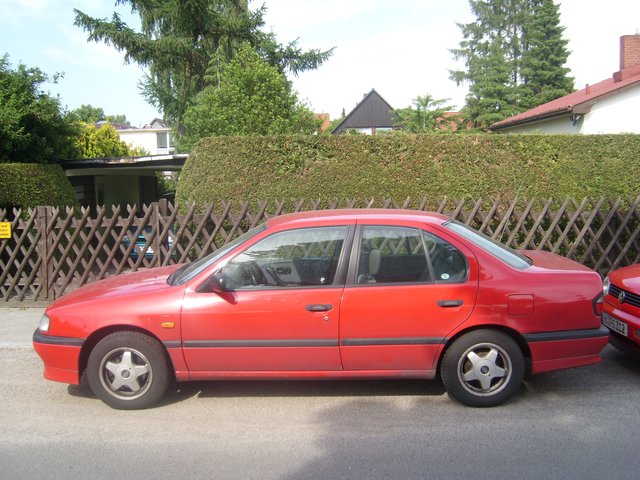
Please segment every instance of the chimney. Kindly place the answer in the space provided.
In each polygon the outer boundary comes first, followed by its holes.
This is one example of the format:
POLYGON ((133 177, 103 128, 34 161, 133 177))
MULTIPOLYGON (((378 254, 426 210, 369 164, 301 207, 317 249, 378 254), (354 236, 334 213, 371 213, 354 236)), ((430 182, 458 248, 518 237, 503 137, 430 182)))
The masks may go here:
POLYGON ((620 38, 620 69, 621 71, 625 69, 636 65, 640 65, 640 33, 635 35, 625 35, 620 38))
POLYGON ((640 34, 628 35, 620 37, 620 71, 613 73, 613 80, 617 83, 628 79, 640 75, 640 34))

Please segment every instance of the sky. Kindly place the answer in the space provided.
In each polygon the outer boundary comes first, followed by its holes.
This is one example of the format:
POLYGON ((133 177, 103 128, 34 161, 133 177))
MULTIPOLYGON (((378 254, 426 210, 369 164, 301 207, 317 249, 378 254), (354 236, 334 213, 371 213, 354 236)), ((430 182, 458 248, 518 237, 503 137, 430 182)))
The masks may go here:
MULTIPOLYGON (((462 39, 457 23, 467 23, 473 20, 467 0, 278 0, 250 1, 251 9, 266 4, 265 30, 275 32, 281 44, 297 40, 302 48, 335 49, 332 58, 317 70, 291 78, 300 99, 316 112, 329 113, 332 119, 353 108, 373 88, 395 108, 406 108, 416 97, 429 94, 436 99, 450 99, 449 104, 461 109, 467 90, 466 85, 457 86, 449 77, 449 70, 460 68, 450 52, 462 39)), ((71 110, 85 104, 103 108, 107 115, 124 114, 133 125, 141 126, 162 115, 141 96, 138 85, 145 72, 135 64, 125 65, 122 54, 102 43, 87 42, 87 34, 73 24, 74 7, 93 17, 108 18, 116 10, 130 26, 137 23, 127 8, 113 6, 116 0, 0 0, 0 55, 7 54, 13 68, 19 63, 38 68, 49 74, 64 73, 58 84, 46 83, 42 89, 60 97, 62 105, 71 110)), ((577 88, 606 79, 619 69, 619 36, 640 33, 640 2, 633 0, 564 0, 560 2, 561 21, 571 54, 568 63, 577 88)))

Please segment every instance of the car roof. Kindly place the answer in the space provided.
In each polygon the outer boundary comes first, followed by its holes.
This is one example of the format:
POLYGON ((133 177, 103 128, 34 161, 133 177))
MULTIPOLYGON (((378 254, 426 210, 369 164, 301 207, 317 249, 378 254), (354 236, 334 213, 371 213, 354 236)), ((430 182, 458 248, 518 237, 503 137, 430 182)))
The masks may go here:
POLYGON ((269 228, 282 227, 293 224, 312 224, 318 221, 343 221, 346 223, 354 223, 357 221, 376 222, 393 221, 421 221, 427 223, 441 224, 450 218, 441 214, 415 210, 395 209, 336 209, 334 210, 318 210, 306 211, 282 215, 271 218, 266 223, 269 228))

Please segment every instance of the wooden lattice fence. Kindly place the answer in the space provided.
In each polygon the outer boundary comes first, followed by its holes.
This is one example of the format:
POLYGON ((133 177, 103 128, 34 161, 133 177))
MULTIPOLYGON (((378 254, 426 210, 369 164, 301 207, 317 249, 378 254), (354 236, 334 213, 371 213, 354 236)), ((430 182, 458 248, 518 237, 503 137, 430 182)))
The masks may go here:
POLYGON ((163 201, 139 208, 135 206, 70 209, 45 207, 23 210, 0 210, 0 220, 12 223, 12 238, 0 241, 0 294, 3 300, 52 300, 83 285, 106 277, 140 269, 190 261, 213 251, 271 216, 295 211, 332 208, 409 208, 441 212, 457 219, 514 248, 548 250, 578 261, 604 274, 618 267, 640 262, 640 197, 633 199, 577 199, 553 200, 519 199, 508 201, 407 199, 400 203, 390 200, 356 200, 238 203, 224 203, 200 209, 179 207, 163 201))

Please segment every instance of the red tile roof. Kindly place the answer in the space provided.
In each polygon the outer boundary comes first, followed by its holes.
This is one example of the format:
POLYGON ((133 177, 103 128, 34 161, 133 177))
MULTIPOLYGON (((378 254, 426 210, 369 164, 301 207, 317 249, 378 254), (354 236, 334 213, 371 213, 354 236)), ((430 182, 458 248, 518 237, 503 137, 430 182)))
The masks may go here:
POLYGON ((592 105, 604 97, 616 93, 625 88, 640 82, 640 65, 636 65, 616 73, 610 78, 593 85, 588 85, 583 89, 539 106, 494 124, 489 129, 495 130, 526 123, 567 113, 581 114, 588 113, 592 105))

